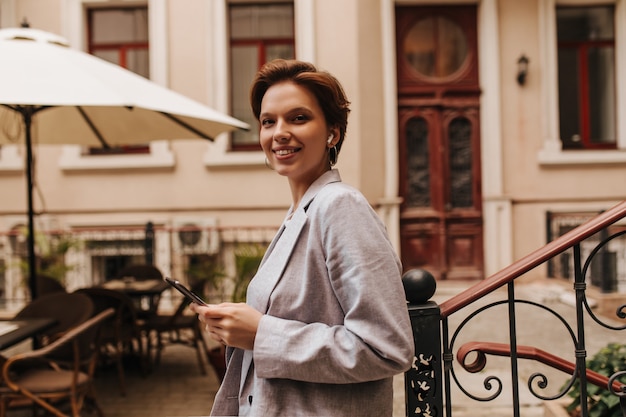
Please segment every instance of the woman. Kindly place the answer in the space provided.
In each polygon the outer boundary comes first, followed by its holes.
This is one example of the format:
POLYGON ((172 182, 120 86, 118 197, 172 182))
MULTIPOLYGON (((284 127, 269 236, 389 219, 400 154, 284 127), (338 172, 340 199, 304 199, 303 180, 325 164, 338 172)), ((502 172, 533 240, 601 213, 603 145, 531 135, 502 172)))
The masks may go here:
POLYGON ((227 303, 205 307, 193 306, 212 338, 227 346, 227 372, 215 399, 212 416, 390 416, 392 412, 392 376, 408 369, 413 360, 414 346, 401 278, 401 265, 379 218, 359 191, 341 182, 338 172, 330 167, 336 163, 346 132, 349 103, 339 82, 329 73, 317 70, 313 65, 298 61, 276 60, 265 65, 256 76, 251 91, 251 106, 260 126, 260 143, 269 164, 278 174, 287 177, 293 201, 281 228, 270 245, 257 273, 249 285, 246 304, 227 303))

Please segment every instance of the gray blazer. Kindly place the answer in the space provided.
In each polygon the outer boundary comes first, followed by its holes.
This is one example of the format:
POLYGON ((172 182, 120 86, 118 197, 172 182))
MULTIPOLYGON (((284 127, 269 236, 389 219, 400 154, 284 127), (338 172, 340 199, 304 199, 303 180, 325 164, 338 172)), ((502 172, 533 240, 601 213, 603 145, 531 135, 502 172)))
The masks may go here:
POLYGON ((337 170, 330 170, 311 185, 291 219, 285 221, 269 247, 258 271, 248 288, 248 303, 265 314, 260 322, 253 351, 227 348, 228 369, 216 397, 211 414, 215 416, 249 415, 254 416, 366 416, 379 417, 392 415, 392 376, 410 368, 414 354, 414 345, 401 278, 401 266, 380 219, 360 192, 342 183, 337 170))

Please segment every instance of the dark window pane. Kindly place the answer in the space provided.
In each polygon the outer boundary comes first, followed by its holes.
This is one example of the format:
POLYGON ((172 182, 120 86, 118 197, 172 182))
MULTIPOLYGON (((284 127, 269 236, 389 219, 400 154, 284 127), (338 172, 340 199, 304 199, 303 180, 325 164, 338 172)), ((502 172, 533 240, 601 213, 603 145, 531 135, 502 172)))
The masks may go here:
POLYGON ((616 142, 615 58, 614 47, 614 5, 594 7, 557 7, 558 64, 559 88, 559 110, 560 134, 564 149, 615 148, 616 142))
POLYGON ((96 50, 91 54, 101 59, 105 60, 109 62, 117 65, 121 65, 119 52, 116 50, 96 50))
POLYGON ((146 78, 149 78, 149 54, 147 49, 132 49, 128 51, 127 56, 126 66, 129 70, 141 75, 146 78))
POLYGON ((413 118, 406 123, 406 137, 407 179, 407 199, 406 203, 408 207, 420 207, 422 208, 431 206, 430 189, 430 176, 429 153, 428 139, 429 135, 427 122, 422 118, 413 118))
POLYGON ((466 118, 460 117, 454 119, 450 122, 448 136, 449 159, 450 181, 450 194, 449 199, 451 208, 468 208, 473 206, 472 175, 472 149, 471 145, 472 131, 472 127, 471 122, 466 118))
POLYGON ((232 5, 230 11, 231 40, 250 39, 262 39, 277 38, 288 39, 293 37, 293 6, 290 4, 259 4, 255 5, 232 5))
POLYGON ((294 46, 291 44, 286 44, 280 45, 268 45, 266 49, 266 61, 270 61, 274 59, 292 59, 295 55, 294 46))
POLYGON ((579 97, 580 93, 578 83, 579 75, 576 49, 572 48, 559 48, 558 61, 559 97, 559 107, 560 135, 564 143, 564 147, 569 148, 581 146, 581 136, 579 112, 579 97))
POLYGON ((232 74, 242 81, 232 83, 232 113, 234 117, 247 123, 252 127, 249 132, 237 130, 232 133, 231 139, 233 146, 249 144, 253 144, 258 142, 258 133, 256 128, 258 124, 251 111, 249 99, 249 92, 250 84, 257 70, 257 64, 259 61, 259 49, 255 46, 233 46, 231 49, 231 62, 233 69, 232 74), (243 82, 244 78, 249 81, 243 82))
POLYGON ((557 8, 557 36, 559 41, 571 41, 610 40, 614 40, 614 19, 613 6, 602 6, 598 7, 561 7, 557 8))
POLYGON ((98 9, 93 9, 92 25, 92 43, 99 44, 143 42, 148 42, 148 12, 146 7, 139 8, 98 9))
POLYGON ((614 47, 589 48, 588 54, 589 92, 590 122, 590 138, 591 142, 596 144, 609 143, 614 143, 616 139, 615 124, 616 126, 615 101, 615 80, 613 71, 614 67, 614 47))

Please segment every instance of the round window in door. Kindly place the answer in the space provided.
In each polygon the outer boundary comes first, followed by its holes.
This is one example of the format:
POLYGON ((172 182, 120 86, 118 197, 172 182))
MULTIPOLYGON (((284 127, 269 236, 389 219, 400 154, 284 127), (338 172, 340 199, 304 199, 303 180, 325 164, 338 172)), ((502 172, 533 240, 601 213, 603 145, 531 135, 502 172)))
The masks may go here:
POLYGON ((408 65, 420 75, 433 79, 446 79, 456 75, 463 68, 469 54, 468 42, 465 33, 457 23, 443 16, 430 16, 417 21, 408 31, 403 43, 403 54, 408 65))

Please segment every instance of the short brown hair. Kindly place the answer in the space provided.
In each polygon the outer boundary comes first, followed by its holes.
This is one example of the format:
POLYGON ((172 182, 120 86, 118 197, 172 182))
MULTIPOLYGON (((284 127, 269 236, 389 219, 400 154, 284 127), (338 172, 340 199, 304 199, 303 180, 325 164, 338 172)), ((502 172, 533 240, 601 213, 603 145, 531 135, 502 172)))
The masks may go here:
POLYGON ((344 91, 338 80, 328 72, 319 70, 311 63, 295 60, 276 59, 265 64, 258 72, 253 82, 250 93, 250 100, 253 113, 258 121, 260 115, 262 99, 269 88, 274 85, 281 82, 290 81, 307 89, 315 96, 323 112, 327 124, 332 127, 337 127, 340 132, 340 138, 336 145, 337 153, 341 148, 347 128, 347 119, 350 111, 349 107, 350 103, 347 99, 344 91))

